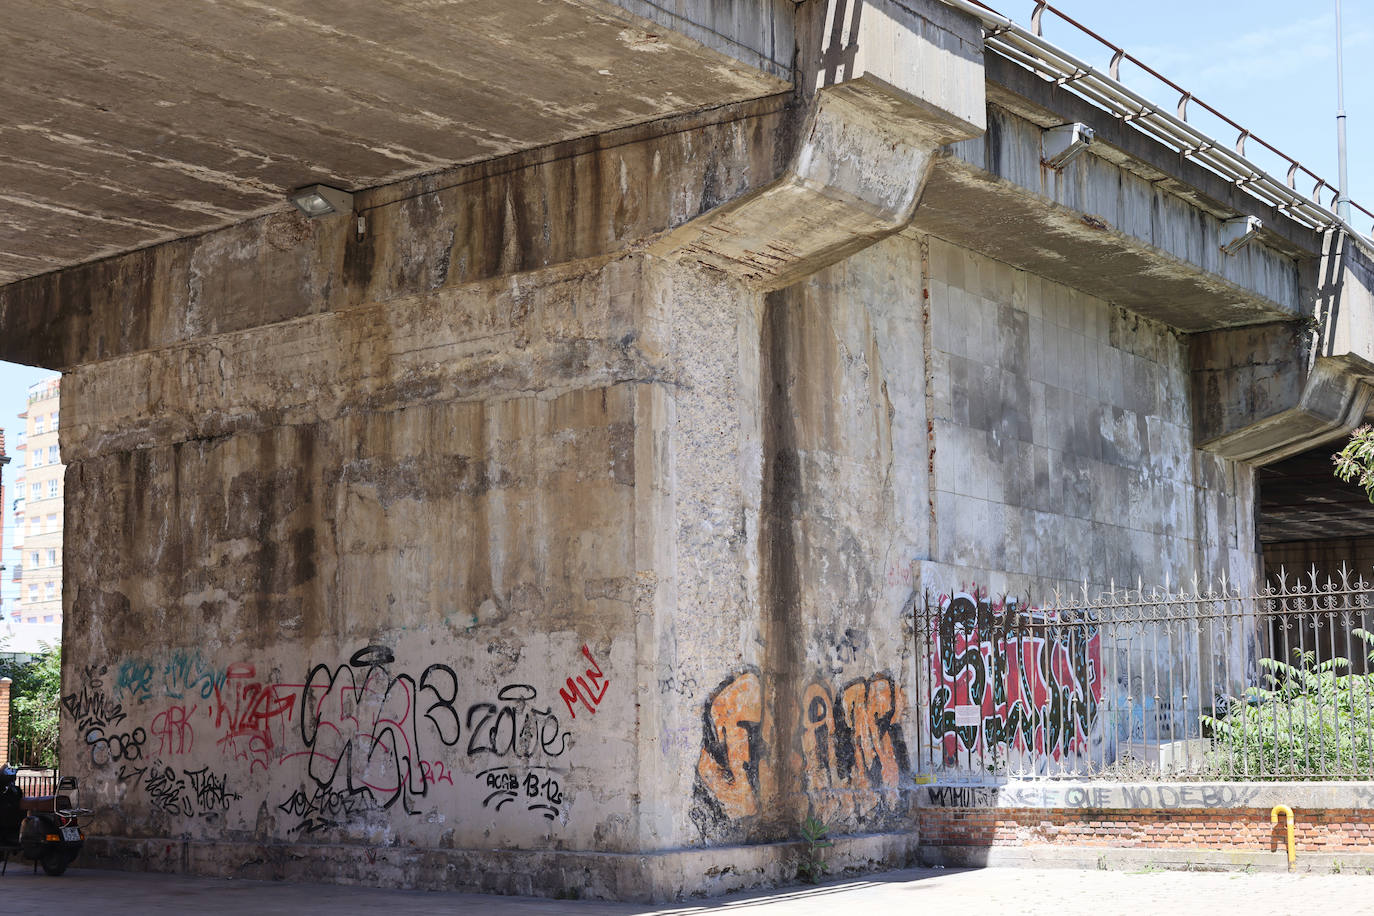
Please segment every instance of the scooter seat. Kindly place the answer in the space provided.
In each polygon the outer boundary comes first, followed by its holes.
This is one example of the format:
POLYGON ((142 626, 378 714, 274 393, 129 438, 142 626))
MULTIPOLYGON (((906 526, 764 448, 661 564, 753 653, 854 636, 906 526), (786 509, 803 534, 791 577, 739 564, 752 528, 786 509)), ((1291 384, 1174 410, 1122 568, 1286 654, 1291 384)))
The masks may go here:
POLYGON ((71 808, 71 798, 65 795, 61 796, 48 795, 46 796, 31 796, 20 799, 19 808, 26 811, 55 811, 60 808, 71 808))

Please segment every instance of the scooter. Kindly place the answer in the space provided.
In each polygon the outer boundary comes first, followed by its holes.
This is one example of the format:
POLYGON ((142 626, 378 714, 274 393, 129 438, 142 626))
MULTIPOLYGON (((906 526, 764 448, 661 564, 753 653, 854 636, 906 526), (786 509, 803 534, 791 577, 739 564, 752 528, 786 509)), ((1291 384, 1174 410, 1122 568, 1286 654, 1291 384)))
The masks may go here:
POLYGON ((72 802, 78 786, 75 777, 64 777, 59 780, 56 795, 26 797, 17 781, 17 770, 11 766, 0 767, 0 876, 6 872, 10 855, 16 853, 34 862, 35 874, 40 865, 48 876, 62 875, 83 848, 85 836, 80 819, 93 813, 89 809, 74 807, 72 802))

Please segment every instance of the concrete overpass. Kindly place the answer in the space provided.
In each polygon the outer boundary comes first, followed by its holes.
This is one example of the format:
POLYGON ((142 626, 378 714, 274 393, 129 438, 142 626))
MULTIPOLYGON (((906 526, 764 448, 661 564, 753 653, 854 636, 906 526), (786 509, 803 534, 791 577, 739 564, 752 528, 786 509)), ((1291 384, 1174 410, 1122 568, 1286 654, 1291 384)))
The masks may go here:
MULTIPOLYGON (((369 5, 229 0, 204 6, 35 4, 16 17, 14 49, 0 64, 10 122, 0 130, 0 357, 62 370, 66 490, 64 759, 102 803, 93 858, 133 868, 644 899, 729 890, 794 874, 787 841, 808 813, 834 826, 840 863, 866 868, 907 862, 916 850, 910 747, 923 729, 910 611, 922 594, 969 585, 1033 595, 1068 582, 1260 574, 1257 471, 1326 447, 1367 416, 1374 365, 1368 244, 1317 206, 1276 203, 984 46, 987 15, 938 0, 620 0, 477 0, 369 5), (309 220, 286 203, 290 190, 317 182, 352 193, 340 213, 309 220)), ((1287 501, 1262 515, 1272 535, 1304 508, 1287 501)), ((1343 506, 1346 533, 1362 538, 1368 507, 1343 506)))

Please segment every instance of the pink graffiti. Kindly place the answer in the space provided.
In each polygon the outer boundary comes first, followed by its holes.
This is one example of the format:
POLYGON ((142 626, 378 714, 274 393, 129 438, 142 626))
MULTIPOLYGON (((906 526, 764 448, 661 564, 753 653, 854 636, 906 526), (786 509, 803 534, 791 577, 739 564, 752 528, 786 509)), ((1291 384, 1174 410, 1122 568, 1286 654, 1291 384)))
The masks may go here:
POLYGON ((194 705, 188 709, 182 705, 173 705, 156 715, 152 720, 151 735, 159 739, 158 755, 163 756, 178 755, 188 753, 194 748, 194 730, 191 718, 199 707, 194 705))

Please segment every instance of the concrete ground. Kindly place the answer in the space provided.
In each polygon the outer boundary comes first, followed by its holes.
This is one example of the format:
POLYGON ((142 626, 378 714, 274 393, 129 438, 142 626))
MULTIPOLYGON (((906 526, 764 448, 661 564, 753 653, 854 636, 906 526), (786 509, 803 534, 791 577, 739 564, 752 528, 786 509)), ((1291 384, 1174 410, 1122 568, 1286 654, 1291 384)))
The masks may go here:
POLYGON ((0 879, 0 911, 75 914, 248 914, 252 916, 357 913, 365 910, 417 916, 461 912, 509 916, 547 914, 632 916, 707 914, 762 916, 832 916, 961 912, 1053 912, 1058 916, 1090 916, 1257 912, 1374 912, 1374 876, 1363 874, 1298 874, 1155 871, 1130 872, 1024 868, 916 869, 810 887, 745 893, 704 901, 670 905, 645 905, 213 879, 76 869, 59 878, 49 878, 20 867, 0 879))

